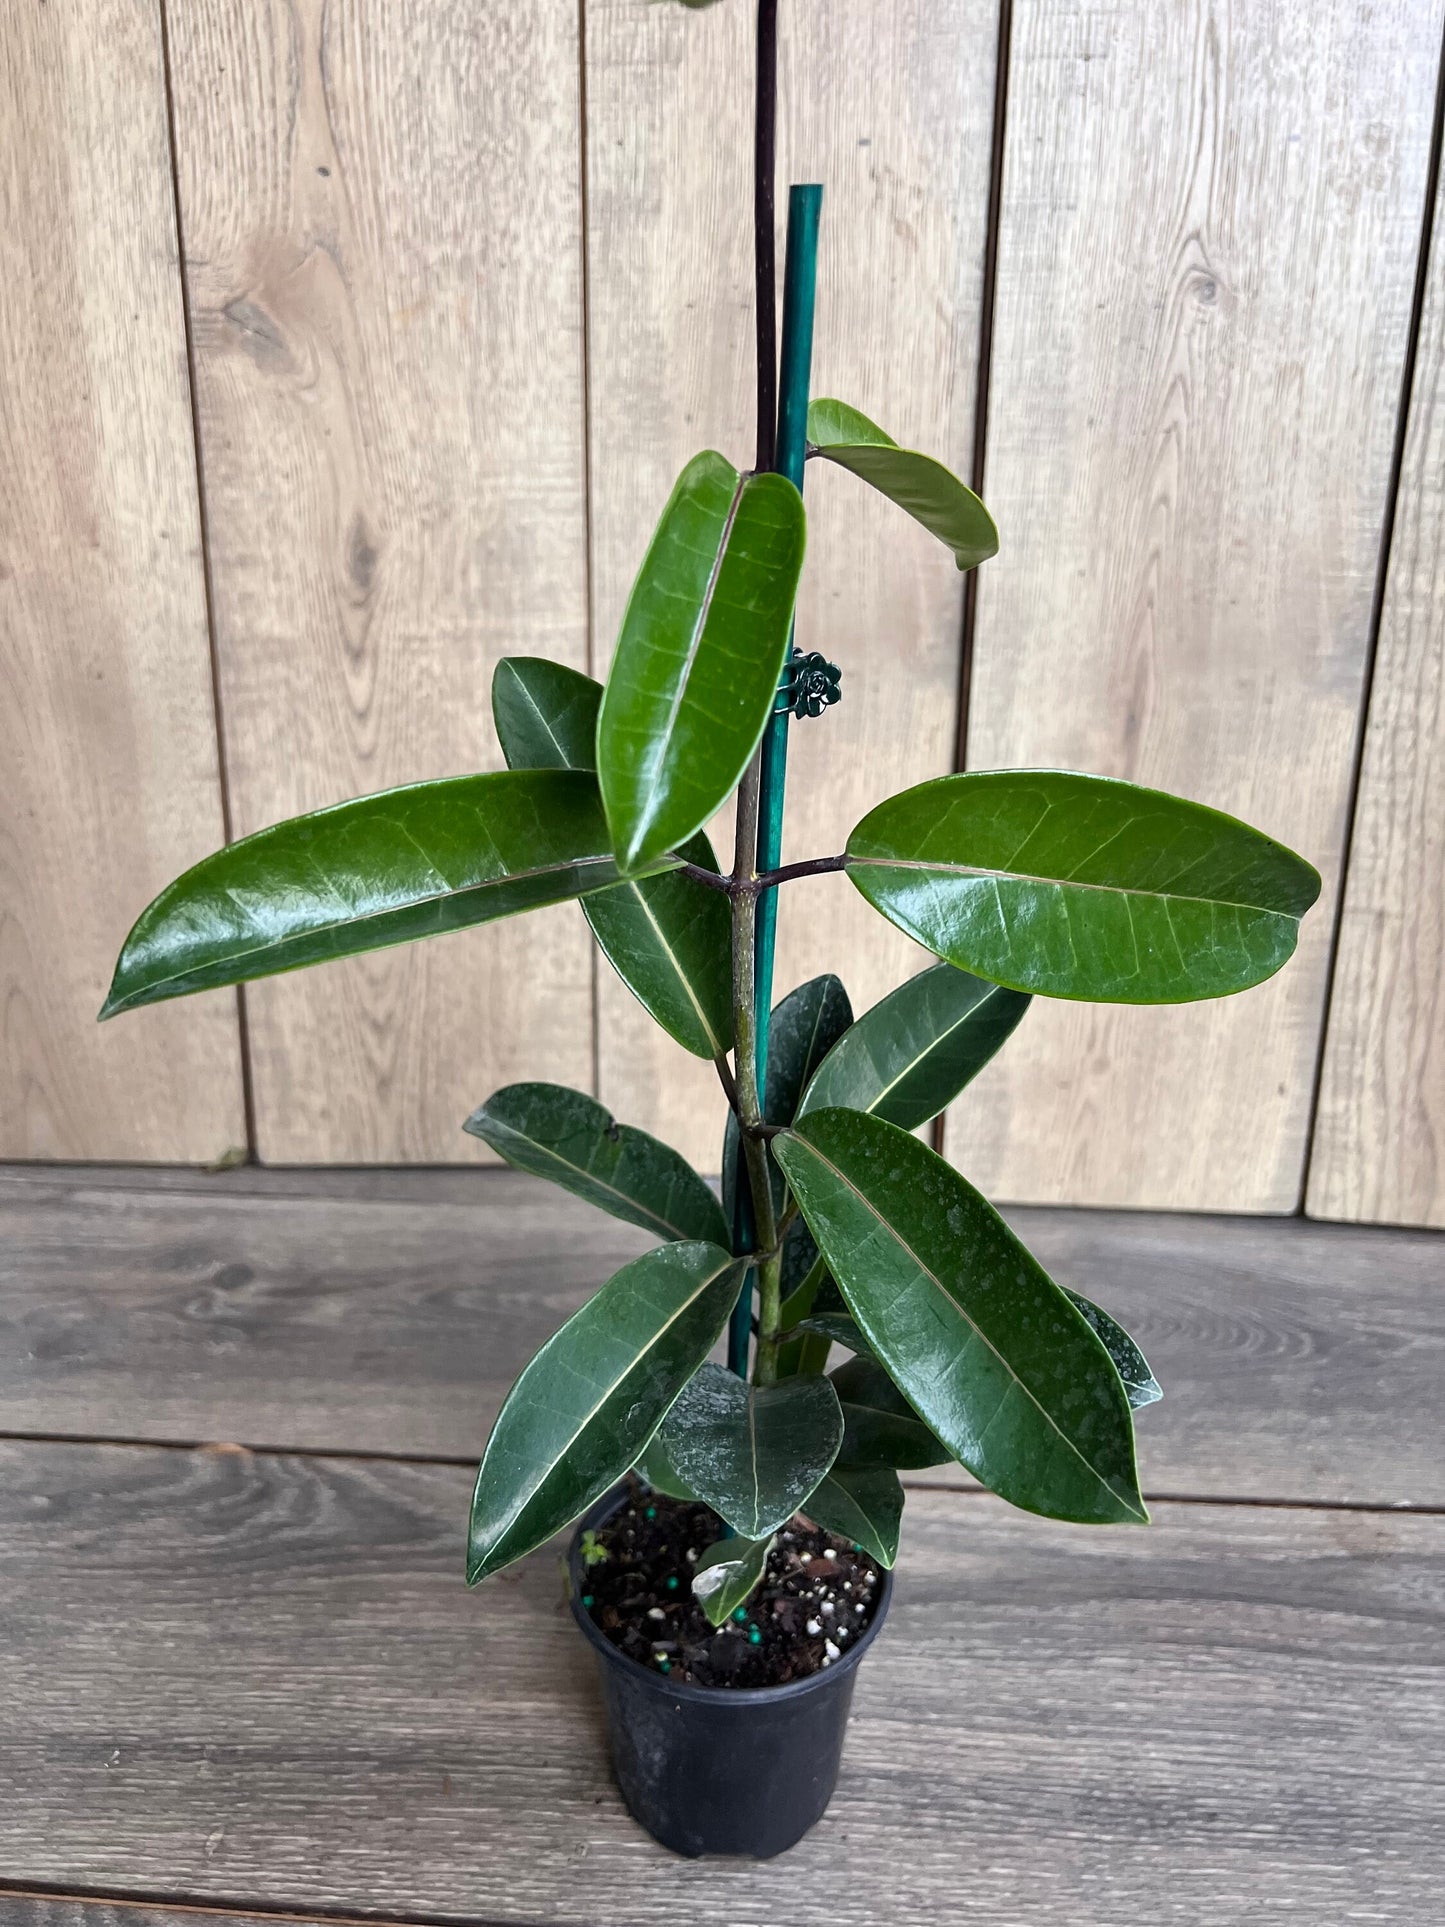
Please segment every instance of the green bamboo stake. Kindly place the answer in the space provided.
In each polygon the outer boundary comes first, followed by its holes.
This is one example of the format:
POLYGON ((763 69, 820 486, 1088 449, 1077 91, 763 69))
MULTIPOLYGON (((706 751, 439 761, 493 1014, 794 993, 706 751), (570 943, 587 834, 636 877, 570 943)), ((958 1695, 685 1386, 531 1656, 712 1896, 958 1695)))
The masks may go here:
MULTIPOLYGON (((823 188, 815 183, 790 187, 785 269, 776 466, 801 492, 803 488, 815 304, 818 237, 823 188)), ((790 711, 785 708, 773 715, 763 740, 757 861, 759 874, 780 867, 790 711)), ((758 1081, 765 1095, 776 933, 777 891, 769 890, 758 900, 755 968, 758 1081)), ((790 643, 789 664, 797 652, 790 643)))
MULTIPOLYGON (((775 466, 802 491, 815 300, 817 245, 822 186, 807 184, 790 188, 785 267, 782 347, 775 466)), ((789 712, 785 709, 771 717, 762 745, 756 867, 759 871, 775 869, 780 863, 789 712)), ((776 891, 768 891, 758 900, 754 972, 758 1083, 765 1102, 767 1058, 776 929, 776 891)), ((740 1376, 747 1378, 754 1294, 750 1276, 729 1323, 728 1367, 740 1376)), ((739 1179, 737 1248, 751 1248, 746 1186, 739 1179)))

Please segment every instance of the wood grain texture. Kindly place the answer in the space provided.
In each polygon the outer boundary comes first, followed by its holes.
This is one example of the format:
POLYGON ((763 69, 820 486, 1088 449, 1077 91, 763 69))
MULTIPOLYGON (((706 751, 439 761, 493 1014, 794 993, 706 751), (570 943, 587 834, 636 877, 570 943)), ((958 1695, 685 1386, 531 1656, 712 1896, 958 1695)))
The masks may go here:
MULTIPOLYGON (((0 1927, 256 1927, 256 1913, 202 1909, 183 1902, 171 1907, 126 1899, 88 1897, 0 1889, 0 1927)), ((340 1917, 290 1915, 291 1920, 335 1923, 340 1917)), ((388 1927, 386 1922, 368 1918, 368 1927, 388 1927)))
POLYGON ((734 1927, 968 1917, 983 1924, 1153 1920, 1208 1927, 1259 1919, 1376 1920, 1420 1927, 1445 1871, 1436 1757, 1442 1697, 1445 1520, 1223 1507, 1162 1507, 1150 1532, 1052 1527, 986 1499, 935 1493, 910 1497, 893 1619, 861 1674, 834 1808, 799 1848, 775 1863, 686 1863, 663 1854, 624 1815, 609 1782, 589 1661, 565 1611, 555 1548, 541 1552, 474 1596, 462 1588, 459 1555, 470 1478, 458 1469, 198 1452, 29 1445, 0 1448, 0 1577, 7 1629, 7 1691, 0 1709, 0 1781, 10 1879, 290 1908, 619 1927, 688 1919, 734 1927))
POLYGON ((1310 1168, 1309 1210, 1324 1218, 1445 1226, 1445 195, 1436 196, 1428 272, 1364 747, 1310 1168))
MULTIPOLYGON (((5 1431, 177 1441, 220 1439, 274 1447, 474 1458, 508 1387, 532 1352, 596 1285, 649 1242, 643 1235, 527 1178, 500 1172, 309 1174, 310 1195, 295 1192, 303 1173, 234 1172, 180 1192, 157 1184, 15 1171, 0 1174, 0 1401, 5 1431)), ((1055 1277, 1109 1307, 1137 1335, 1167 1391, 1138 1421, 1144 1484, 1151 1493, 1445 1506, 1436 1414, 1445 1353, 1438 1312, 1445 1243, 1439 1236, 1279 1222, 1036 1210, 1011 1213, 1016 1227, 1055 1277)))
POLYGON ((245 1142, 235 998, 231 994, 99 1028, 94 1019, 127 928, 151 894, 223 837, 158 11, 113 0, 76 0, 76 5, 7 9, 0 64, 0 660, 0 1156, 210 1160, 245 1142))
MULTIPOLYGON (((696 449, 715 445, 745 466, 752 462, 754 411, 750 114, 753 8, 732 4, 700 12, 638 0, 591 0, 587 6, 588 210, 594 635, 601 674, 647 541, 676 474, 696 449)), ((967 471, 971 460, 998 0, 860 0, 846 7, 806 0, 782 9, 779 187, 779 286, 788 181, 824 182, 813 390, 855 402, 891 431, 967 471)), ((844 668, 843 705, 791 732, 786 859, 837 851, 861 813, 895 789, 951 768, 956 727, 962 583, 946 551, 852 477, 813 463, 808 476, 809 553, 799 605, 799 646, 819 649, 844 668)), ((604 964, 599 982, 600 1096, 620 1115, 658 1133, 710 1171, 718 1169, 724 1108, 711 1068, 686 1058, 656 1032, 604 964)), ((781 906, 776 983, 780 992, 826 968, 841 970, 860 1009, 922 964, 922 954, 874 915, 841 877, 791 886, 781 906)), ((720 853, 731 850, 731 826, 717 826, 720 853)))
MULTIPOLYGON (((577 16, 569 0, 525 8, 414 8, 396 0, 202 0, 173 10, 172 37, 179 171, 229 763, 237 830, 400 782, 502 765, 489 720, 490 670, 504 652, 540 653, 583 667, 586 629, 577 16)), ((460 1134, 461 1121, 492 1087, 526 1074, 591 1085, 591 960, 576 913, 542 912, 503 926, 298 975, 247 992, 260 1154, 271 1161, 468 1161, 480 1148, 460 1134)))
POLYGON ((1293 1208, 1299 1197, 1352 762, 1416 265, 1440 44, 1440 0, 1229 6, 1218 0, 1091 9, 1071 0, 1022 0, 1015 6, 986 477, 1004 548, 982 573, 968 747, 970 766, 1060 764, 1151 783, 1238 813, 1307 855, 1327 878, 1296 959, 1271 985, 1219 1004, 1151 1011, 1041 1004, 948 1122, 949 1154, 990 1194, 1023 1200, 1263 1211, 1293 1208))

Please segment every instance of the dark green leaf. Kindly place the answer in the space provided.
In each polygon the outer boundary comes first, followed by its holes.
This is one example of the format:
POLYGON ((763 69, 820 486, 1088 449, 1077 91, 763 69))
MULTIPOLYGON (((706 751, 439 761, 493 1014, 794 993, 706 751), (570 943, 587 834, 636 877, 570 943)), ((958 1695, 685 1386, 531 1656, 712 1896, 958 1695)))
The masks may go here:
POLYGON ((714 1545, 700 1558, 692 1580, 692 1590, 710 1624, 719 1628, 750 1597, 764 1577, 768 1556, 774 1543, 774 1536, 755 1540, 733 1537, 714 1545))
POLYGON ((952 550, 959 570, 969 570, 998 552, 997 530, 982 501, 942 464, 932 457, 902 448, 859 411, 835 400, 819 399, 809 406, 807 434, 820 455, 850 470, 897 504, 952 550))
POLYGON ((862 1547, 883 1566, 891 1569, 896 1560, 905 1494, 896 1472, 887 1466, 837 1465, 821 1482, 807 1502, 807 1514, 821 1527, 862 1547))
POLYGON ((619 862, 625 871, 641 870, 697 832, 735 787, 769 720, 787 643, 806 537, 801 497, 789 481, 772 473, 744 479, 721 455, 706 451, 685 468, 664 511, 628 604, 603 699, 596 738, 601 789, 619 862))
POLYGON ((1235 819, 1193 803, 1114 780, 1062 772, 1000 771, 956 775, 928 782, 880 804, 855 828, 848 842, 848 873, 864 896, 895 924, 949 962, 998 983, 1055 997, 1133 1003, 1181 1002, 1236 993, 1274 974, 1294 951, 1300 919, 1319 894, 1320 878, 1304 860, 1235 819))
POLYGON ((884 997, 851 1026, 830 1051, 808 1085, 797 1114, 836 1106, 869 1112, 912 1131, 941 1112, 978 1073, 1017 1026, 1031 1000, 1027 995, 975 977, 947 963, 932 966, 884 997))
POLYGON ((1065 1288, 1065 1294, 1079 1310, 1103 1343, 1121 1378, 1131 1408, 1136 1410, 1163 1399, 1163 1391, 1136 1341, 1103 1309, 1082 1295, 1065 1288))
POLYGON ((619 1270, 536 1354, 509 1392, 490 1436, 480 1468, 472 1505, 467 1578, 470 1585, 524 1555, 577 1517, 632 1467, 677 1395, 717 1342, 737 1294, 741 1270, 725 1251, 701 1241, 665 1244, 619 1270))
MULTIPOLYGON (((730 908, 726 896, 686 875, 675 873, 620 884, 585 898, 582 907, 603 951, 623 981, 653 1017, 678 1043, 700 1057, 716 1057, 732 1049, 730 962, 730 908)), ((493 709, 498 735, 510 767, 594 769, 596 724, 603 688, 592 679, 545 658, 503 658, 493 677, 493 709)), ((704 868, 716 870, 718 863, 706 835, 699 834, 681 847, 679 855, 704 868)))
POLYGON ((597 889, 618 880, 593 776, 577 772, 497 772, 424 783, 353 800, 258 832, 206 858, 165 889, 142 914, 125 942, 101 1016, 216 986, 233 984, 485 922, 597 889))
POLYGON ((587 675, 544 657, 510 657, 499 660, 493 674, 491 697, 495 729, 509 769, 563 769, 596 771, 595 737, 603 686, 587 675))
POLYGON ((843 1420, 832 1384, 822 1377, 794 1377, 772 1386, 753 1387, 718 1365, 708 1364, 691 1381, 659 1430, 658 1443, 678 1478, 738 1533, 753 1540, 767 1536, 794 1514, 832 1463, 843 1434, 843 1420))
POLYGON ((1147 1516, 1138 1488, 1130 1410, 1118 1373, 1089 1324, 977 1191, 918 1139, 881 1119, 850 1111, 813 1112, 774 1144, 781 1164, 859 1326, 900 1390, 949 1451, 989 1488, 1024 1509, 1085 1523, 1142 1522, 1147 1516))
POLYGON ((867 1345, 867 1355, 857 1355, 830 1375, 844 1413, 845 1431, 838 1459, 845 1464, 880 1465, 896 1469, 918 1470, 947 1462, 953 1455, 919 1416, 867 1345))
MULTIPOLYGON (((630 880, 587 897, 582 906, 602 950, 628 988, 659 1025, 683 1047, 699 1057, 717 1058, 733 1048, 730 975, 731 921, 729 901, 725 894, 683 874, 668 874, 644 880, 630 880)), ((681 845, 680 855, 703 868, 716 869, 716 858, 707 837, 701 834, 681 845)))
POLYGON ((807 1317, 798 1322, 797 1330, 822 1336, 861 1357, 872 1357, 871 1348, 853 1318, 845 1313, 822 1312, 807 1317))
POLYGON ((467 1121, 464 1128, 518 1168, 553 1181, 604 1210, 669 1240, 705 1239, 726 1246, 731 1240, 718 1202, 708 1185, 677 1152, 636 1127, 619 1125, 605 1108, 583 1093, 550 1083, 521 1083, 495 1092, 467 1121))
MULTIPOLYGON (((827 972, 795 988, 771 1009, 762 1114, 766 1123, 790 1124, 805 1086, 853 1020, 846 988, 836 976, 827 972)), ((730 1215, 739 1173, 739 1137, 736 1117, 729 1111, 722 1155, 722 1194, 725 1208, 730 1215)), ((805 1274, 816 1255, 805 1227, 796 1227, 784 1252, 785 1294, 805 1274)), ((783 1190, 782 1176, 772 1167, 774 1208, 781 1210, 783 1190)))

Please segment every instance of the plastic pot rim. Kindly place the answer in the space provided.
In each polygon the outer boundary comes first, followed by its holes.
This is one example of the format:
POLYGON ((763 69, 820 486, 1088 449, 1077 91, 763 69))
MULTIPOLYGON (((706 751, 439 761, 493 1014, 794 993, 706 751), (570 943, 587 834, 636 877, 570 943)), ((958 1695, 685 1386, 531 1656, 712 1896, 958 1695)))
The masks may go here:
POLYGON ((708 1686, 686 1681, 676 1681, 638 1662, 607 1638, 581 1603, 580 1547, 583 1531, 598 1529, 625 1505, 631 1496, 626 1487, 616 1487, 602 1497, 576 1521, 567 1551, 568 1601, 573 1617, 592 1647, 609 1663, 618 1665, 669 1698, 695 1703, 731 1703, 740 1707, 778 1704, 822 1690, 854 1670, 882 1628, 892 1600, 893 1572, 874 1561, 879 1573, 879 1590, 872 1618, 862 1634, 837 1661, 802 1679, 764 1687, 708 1686))

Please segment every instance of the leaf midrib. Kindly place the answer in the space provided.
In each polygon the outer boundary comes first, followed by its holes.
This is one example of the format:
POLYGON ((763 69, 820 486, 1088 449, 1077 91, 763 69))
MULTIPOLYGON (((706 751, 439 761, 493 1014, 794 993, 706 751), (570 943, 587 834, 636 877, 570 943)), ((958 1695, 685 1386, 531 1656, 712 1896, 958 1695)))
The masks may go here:
MULTIPOLYGON (((870 1102, 861 1108, 865 1114, 876 1114, 880 1105, 901 1083, 951 1040, 959 1030, 964 1028, 999 995, 1004 993, 1007 987, 995 984, 945 1030, 937 1034, 930 1043, 911 1058, 891 1081, 884 1085, 870 1102)), ((830 1108, 821 1104, 808 1109, 830 1108)), ((800 1105, 799 1116, 806 1114, 800 1105)))
POLYGON ((693 989, 691 982, 638 883, 629 879, 628 886, 633 890, 638 904, 651 926, 662 949, 695 1013, 704 1035, 713 1047, 712 1055, 716 1058, 724 1053, 725 1047, 717 1037, 705 1011, 693 989))
POLYGON ((1231 908, 1296 924, 1302 917, 1294 913, 1220 897, 1198 896, 1175 890, 1152 890, 1137 886, 1083 882, 1075 879, 952 863, 943 860, 909 859, 848 854, 846 868, 879 867, 1000 881, 1040 884, 1062 890, 1090 891, 1110 895, 1144 898, 1152 902, 1192 904, 1214 908, 1231 908))
MULTIPOLYGON (((532 1146, 545 1158, 549 1158, 563 1170, 570 1171, 597 1189, 647 1215, 650 1224, 670 1235, 670 1241, 690 1241, 695 1234, 684 1228, 673 1224, 628 1193, 563 1156, 541 1140, 530 1136, 502 1120, 492 1119, 493 1123, 503 1132, 524 1144, 532 1146)), ((624 1139, 633 1136, 629 1126, 617 1126, 619 1133, 624 1139)))
MULTIPOLYGON (((312 937, 320 938, 341 929, 361 929, 437 902, 466 898, 514 882, 522 882, 594 866, 616 866, 610 852, 597 855, 570 859, 525 870, 511 870, 502 875, 458 888, 434 891, 359 917, 342 917, 251 948, 228 951, 224 956, 158 977, 148 978, 143 988, 148 991, 230 963, 283 952, 288 945, 312 937)), ((127 997, 111 1007, 117 1013, 127 1008, 134 999, 127 997)))
MULTIPOLYGON (((672 739, 699 651, 748 478, 740 474, 735 484, 718 543, 664 724, 656 736, 656 752, 651 760, 648 777, 649 801, 638 827, 650 826, 655 819, 659 789, 657 773, 668 762, 672 739)), ((634 851, 638 840, 635 836, 632 841, 634 851)))

